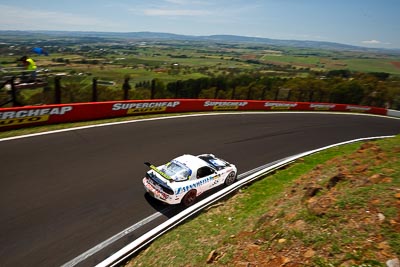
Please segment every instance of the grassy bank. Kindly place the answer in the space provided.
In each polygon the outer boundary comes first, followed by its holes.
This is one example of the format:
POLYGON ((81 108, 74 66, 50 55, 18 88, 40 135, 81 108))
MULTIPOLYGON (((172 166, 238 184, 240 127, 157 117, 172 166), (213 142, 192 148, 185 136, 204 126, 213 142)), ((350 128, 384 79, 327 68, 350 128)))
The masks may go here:
POLYGON ((169 232, 158 239, 124 265, 128 267, 137 266, 386 266, 386 261, 400 257, 400 136, 394 138, 365 143, 353 144, 331 149, 305 158, 243 189, 226 201, 205 211, 169 232))

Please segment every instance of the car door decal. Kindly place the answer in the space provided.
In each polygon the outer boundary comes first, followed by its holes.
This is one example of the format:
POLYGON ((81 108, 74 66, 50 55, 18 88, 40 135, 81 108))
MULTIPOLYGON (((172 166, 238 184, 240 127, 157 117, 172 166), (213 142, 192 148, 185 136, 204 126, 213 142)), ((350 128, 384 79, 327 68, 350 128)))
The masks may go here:
POLYGON ((213 181, 214 181, 214 177, 210 176, 198 180, 192 183, 192 184, 177 188, 176 191, 176 195, 183 193, 185 193, 191 190, 192 189, 198 188, 200 186, 204 185, 213 181))

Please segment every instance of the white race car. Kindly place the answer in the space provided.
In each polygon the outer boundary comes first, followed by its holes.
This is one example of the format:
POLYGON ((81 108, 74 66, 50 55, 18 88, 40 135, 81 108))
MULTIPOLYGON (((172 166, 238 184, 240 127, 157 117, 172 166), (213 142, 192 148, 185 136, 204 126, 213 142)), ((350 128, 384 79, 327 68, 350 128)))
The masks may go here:
POLYGON ((143 183, 146 190, 151 196, 163 202, 170 204, 181 204, 185 206, 191 206, 195 201, 197 196, 219 185, 230 185, 235 182, 237 175, 237 170, 236 166, 222 159, 218 158, 211 154, 204 154, 196 156, 186 154, 175 158, 166 164, 156 167, 148 162, 144 163, 151 168, 143 179, 143 183))

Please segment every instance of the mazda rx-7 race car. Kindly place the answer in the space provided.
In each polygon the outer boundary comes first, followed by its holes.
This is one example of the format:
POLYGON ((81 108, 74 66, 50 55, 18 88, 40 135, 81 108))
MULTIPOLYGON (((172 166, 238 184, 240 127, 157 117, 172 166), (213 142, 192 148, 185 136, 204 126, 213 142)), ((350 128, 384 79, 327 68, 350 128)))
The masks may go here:
POLYGON ((230 185, 235 182, 237 175, 237 169, 235 165, 231 164, 224 160, 216 157, 212 154, 204 154, 196 156, 186 154, 176 158, 165 164, 157 167, 147 162, 145 163, 150 169, 143 179, 143 183, 146 190, 151 196, 163 202, 170 204, 181 204, 185 206, 191 206, 195 201, 197 196, 219 185, 230 185))

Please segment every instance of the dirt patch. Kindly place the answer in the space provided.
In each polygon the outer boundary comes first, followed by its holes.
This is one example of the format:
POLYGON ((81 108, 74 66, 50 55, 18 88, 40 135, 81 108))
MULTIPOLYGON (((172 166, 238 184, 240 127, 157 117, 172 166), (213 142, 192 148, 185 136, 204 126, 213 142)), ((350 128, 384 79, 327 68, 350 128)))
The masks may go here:
POLYGON ((259 57, 257 55, 253 54, 247 54, 240 57, 244 60, 255 60, 259 57))
POLYGON ((354 152, 336 153, 337 157, 318 165, 300 177, 292 174, 306 167, 311 169, 306 160, 299 160, 294 164, 247 188, 242 189, 226 202, 221 202, 209 207, 205 214, 179 227, 156 246, 143 252, 125 266, 249 266, 289 267, 308 266, 369 267, 378 266, 395 267, 400 257, 400 140, 396 138, 391 142, 372 142, 364 143, 354 152), (263 194, 268 190, 275 190, 273 197, 263 201, 270 194, 263 194), (276 183, 282 185, 287 178, 291 182, 278 188, 276 183), (208 233, 207 228, 213 230, 208 233))
POLYGON ((391 64, 395 66, 395 67, 400 69, 400 62, 391 62, 391 64))
POLYGON ((378 169, 379 164, 385 161, 398 159, 386 153, 377 145, 371 142, 363 144, 357 151, 346 157, 338 157, 318 166, 308 174, 299 178, 291 188, 285 193, 286 201, 279 201, 262 217, 253 232, 243 232, 238 235, 236 246, 229 248, 234 250, 233 266, 285 266, 289 267, 312 266, 381 266, 389 260, 398 259, 392 243, 385 236, 382 229, 389 229, 393 232, 399 232, 400 226, 400 194, 397 187, 393 183, 394 177, 390 176, 396 171, 389 168, 378 169), (393 192, 381 193, 377 190, 381 187, 393 192), (391 207, 389 213, 383 207, 391 207), (376 190, 370 193, 367 189, 376 190))

